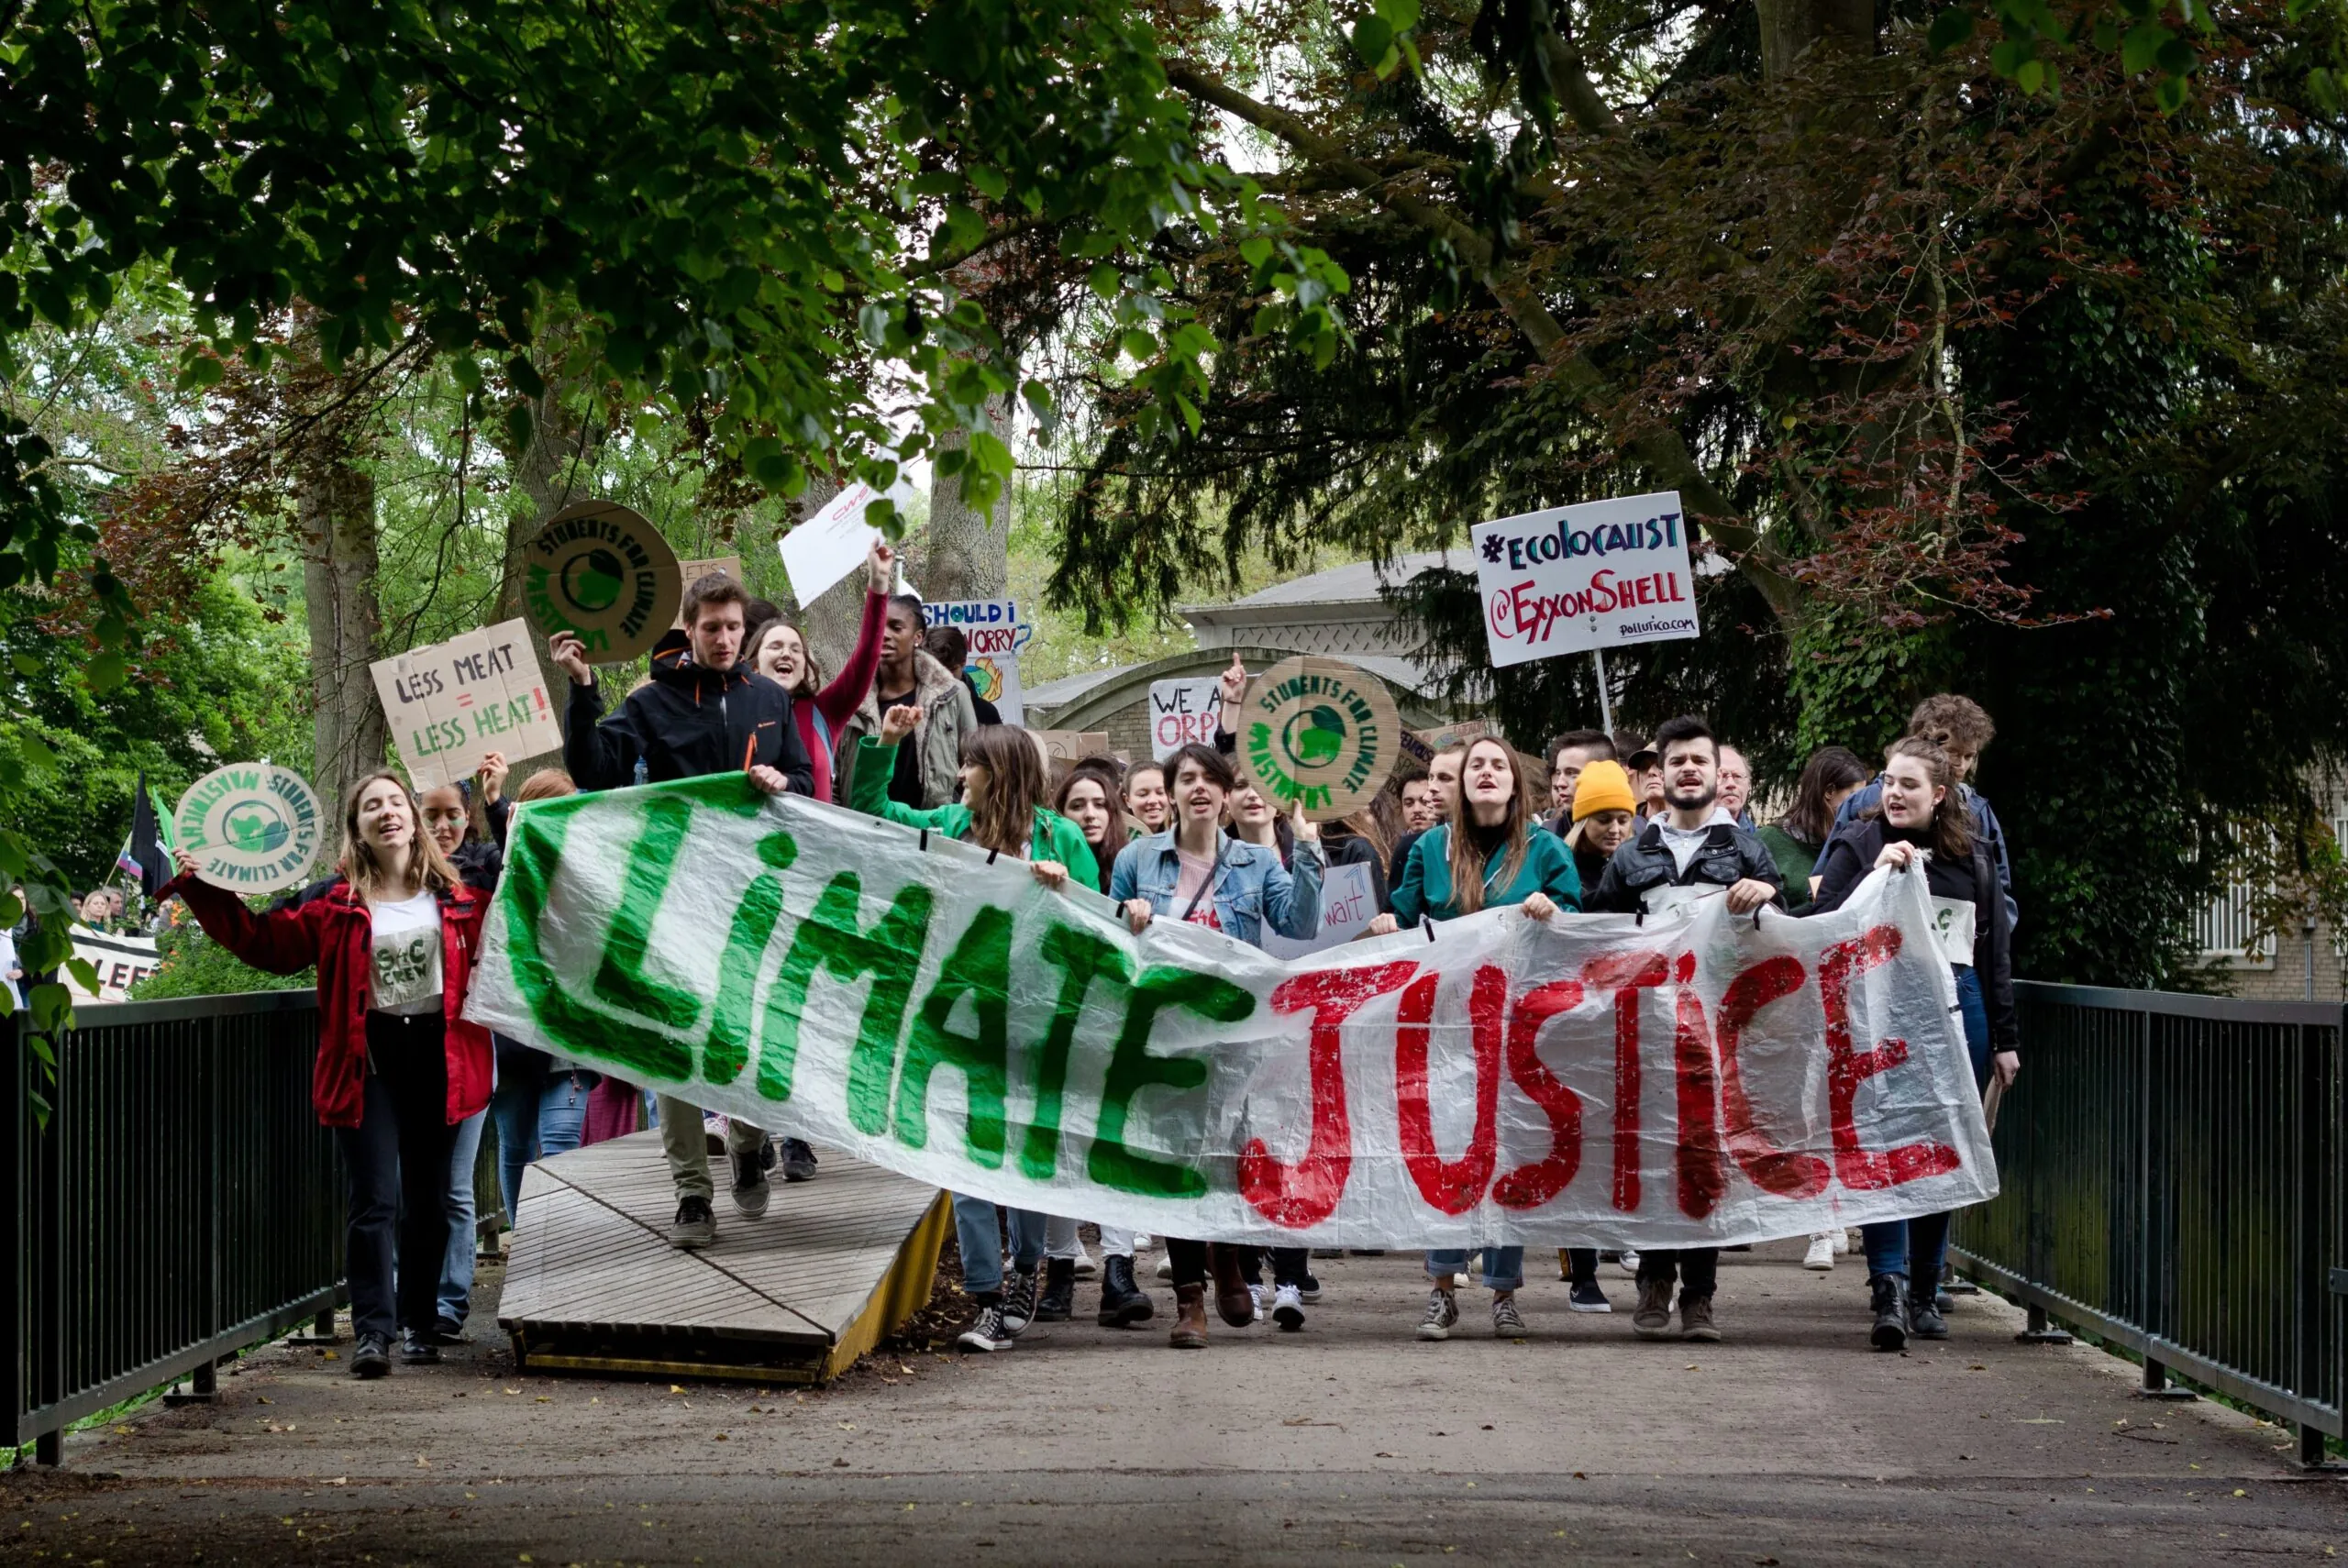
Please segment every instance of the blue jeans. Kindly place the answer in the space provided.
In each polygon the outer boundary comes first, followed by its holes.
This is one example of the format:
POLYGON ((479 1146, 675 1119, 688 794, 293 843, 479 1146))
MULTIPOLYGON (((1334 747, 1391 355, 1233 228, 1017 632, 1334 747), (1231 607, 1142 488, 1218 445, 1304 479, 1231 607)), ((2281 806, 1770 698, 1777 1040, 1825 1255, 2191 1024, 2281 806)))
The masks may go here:
MULTIPOLYGON (((1484 1287, 1496 1291, 1515 1291, 1523 1286, 1523 1245, 1485 1246, 1481 1249, 1484 1287)), ((1446 1278, 1465 1269, 1468 1253, 1467 1248, 1429 1250, 1426 1254, 1426 1268, 1429 1275, 1446 1278)))
MULTIPOLYGON (((960 1194, 952 1195, 966 1293, 976 1297, 1000 1297, 1002 1286, 1002 1232, 993 1202, 960 1194)), ((1034 1273, 1045 1254, 1047 1217, 1037 1211, 1008 1209, 1009 1227, 1014 1264, 1021 1273, 1034 1273)))
POLYGON ((581 1144, 589 1097, 597 1076, 581 1069, 502 1077, 490 1109, 498 1132, 500 1185, 509 1225, 516 1221, 523 1172, 533 1160, 574 1150, 581 1144))
MULTIPOLYGON (((1917 1292, 1937 1286, 1944 1262, 1950 1214, 1944 1212, 1906 1220, 1877 1221, 1862 1226, 1868 1275, 1904 1275, 1917 1292)), ((1954 968, 1962 1025, 1977 1089, 1987 1087, 1991 1057, 1986 1004, 1977 972, 1970 966, 1954 968)))
POLYGON ((449 1237, 437 1287, 437 1317, 461 1327, 469 1314, 477 1245, 474 1174, 487 1110, 470 1117, 453 1128, 446 1206, 449 1237))

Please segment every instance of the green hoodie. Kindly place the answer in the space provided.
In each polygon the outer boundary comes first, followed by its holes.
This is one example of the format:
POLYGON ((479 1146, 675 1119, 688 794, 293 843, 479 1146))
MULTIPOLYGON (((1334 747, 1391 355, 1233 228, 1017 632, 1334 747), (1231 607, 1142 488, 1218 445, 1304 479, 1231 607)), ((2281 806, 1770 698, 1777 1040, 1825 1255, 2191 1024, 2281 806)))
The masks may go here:
MULTIPOLYGON (((967 838, 974 818, 968 808, 957 802, 928 809, 910 808, 889 799, 886 792, 894 770, 896 747, 869 735, 858 738, 850 804, 854 809, 903 825, 936 832, 959 841, 967 838)), ((1055 861, 1065 867, 1071 880, 1099 892, 1097 866, 1091 846, 1076 823, 1039 805, 1036 810, 1031 859, 1055 861)))

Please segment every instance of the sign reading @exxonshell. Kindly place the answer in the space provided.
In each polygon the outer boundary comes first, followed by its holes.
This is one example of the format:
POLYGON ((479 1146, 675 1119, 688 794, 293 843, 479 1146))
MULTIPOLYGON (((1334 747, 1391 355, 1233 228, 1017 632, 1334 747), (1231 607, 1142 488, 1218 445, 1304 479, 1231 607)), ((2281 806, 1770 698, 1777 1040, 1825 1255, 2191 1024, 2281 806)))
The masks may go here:
POLYGON ((523 589, 524 608, 532 624, 548 636, 566 631, 579 636, 591 663, 616 663, 646 652, 676 621, 682 592, 680 563, 666 541, 643 515, 615 502, 590 501, 569 506, 553 516, 526 547, 523 589))
POLYGON ((197 856, 201 879, 219 888, 244 893, 274 891, 301 884, 317 856, 327 826, 325 812, 312 787, 292 771, 262 762, 227 765, 197 780, 182 798, 173 814, 178 847, 197 856))
POLYGON ((1345 661, 1304 656, 1278 663, 1253 682, 1243 707, 1238 728, 1242 768, 1283 809, 1301 800, 1308 818, 1328 821, 1364 805, 1385 782, 1399 755, 1403 729, 1390 694, 1379 678, 1345 661))

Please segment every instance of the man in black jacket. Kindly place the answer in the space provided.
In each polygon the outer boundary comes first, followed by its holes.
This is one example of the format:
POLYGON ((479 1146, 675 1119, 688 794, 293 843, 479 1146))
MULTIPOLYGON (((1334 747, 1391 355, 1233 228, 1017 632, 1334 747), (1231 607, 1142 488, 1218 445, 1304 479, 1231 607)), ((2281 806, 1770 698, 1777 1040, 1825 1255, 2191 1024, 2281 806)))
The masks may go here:
MULTIPOLYGON (((1718 754, 1716 741, 1702 719, 1684 716, 1667 722, 1654 741, 1663 764, 1665 810, 1619 847, 1582 906, 1587 912, 1661 912, 1681 903, 1724 893, 1731 912, 1746 915, 1773 901, 1782 905, 1781 884, 1772 857, 1755 834, 1716 810, 1718 754)), ((1718 1248, 1645 1250, 1638 1264, 1638 1298, 1632 1324, 1641 1338, 1662 1339, 1669 1335, 1674 1283, 1680 1284, 1681 1337, 1710 1342, 1721 1339, 1712 1313, 1718 1248)))
MULTIPOLYGON (((791 695, 778 683, 736 665, 745 628, 747 594, 731 577, 712 573, 689 585, 682 602, 687 647, 655 652, 649 682, 626 697, 620 713, 606 720, 594 674, 578 637, 560 633, 549 639, 548 654, 573 681, 565 737, 565 763, 581 790, 633 785, 641 761, 646 780, 657 783, 740 769, 767 794, 812 790, 812 766, 793 720, 791 695)), ((715 1238, 708 1155, 699 1108, 661 1095, 658 1110, 663 1145, 681 1201, 669 1237, 680 1248, 707 1247, 715 1238)), ((748 1218, 762 1216, 769 1201, 764 1132, 734 1118, 726 1137, 735 1207, 748 1218)))

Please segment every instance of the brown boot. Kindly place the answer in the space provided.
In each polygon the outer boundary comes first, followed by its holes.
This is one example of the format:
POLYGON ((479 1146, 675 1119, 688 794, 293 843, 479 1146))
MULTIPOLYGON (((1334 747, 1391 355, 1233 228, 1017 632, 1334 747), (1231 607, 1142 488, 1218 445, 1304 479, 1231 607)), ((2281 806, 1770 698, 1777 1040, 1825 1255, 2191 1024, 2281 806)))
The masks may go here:
POLYGON ((1210 1264, 1214 1283, 1217 1313, 1227 1325, 1236 1329, 1250 1326, 1255 1320, 1254 1298, 1241 1272, 1239 1253, 1237 1248, 1213 1243, 1210 1247, 1210 1264))
POLYGON ((1182 1284, 1176 1287, 1178 1306, 1177 1318, 1169 1335, 1169 1347, 1179 1349, 1202 1349, 1207 1347, 1207 1324, 1204 1303, 1205 1288, 1202 1284, 1182 1284))
POLYGON ((1632 1320, 1634 1331, 1642 1339, 1664 1339, 1670 1335, 1671 1285, 1667 1281, 1643 1279, 1638 1282, 1638 1297, 1632 1320))

